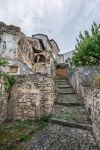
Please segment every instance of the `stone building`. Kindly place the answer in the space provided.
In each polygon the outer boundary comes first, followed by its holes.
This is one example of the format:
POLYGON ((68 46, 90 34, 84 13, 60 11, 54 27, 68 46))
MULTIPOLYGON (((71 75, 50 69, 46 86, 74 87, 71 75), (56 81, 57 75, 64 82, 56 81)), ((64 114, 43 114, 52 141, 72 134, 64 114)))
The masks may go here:
POLYGON ((34 63, 33 67, 36 72, 39 72, 47 74, 50 76, 54 75, 53 74, 54 62, 54 58, 52 54, 53 52, 52 46, 49 39, 48 39, 47 35, 39 34, 35 34, 37 35, 33 35, 31 39, 32 40, 34 41, 36 46, 35 45, 34 56, 34 63), (36 39, 38 41, 37 44, 36 43, 36 39), (38 44, 39 42, 40 44, 39 46, 38 44))
POLYGON ((52 39, 51 38, 50 43, 52 47, 52 53, 55 60, 59 59, 58 58, 58 55, 60 51, 60 50, 57 43, 52 39))
POLYGON ((28 40, 28 39, 21 31, 19 27, 16 27, 11 25, 7 26, 7 25, 1 22, 0 25, 0 57, 2 58, 6 58, 8 60, 9 64, 5 69, 5 71, 10 73, 13 74, 26 74, 27 72, 29 73, 33 73, 32 66, 32 59, 33 51, 31 45, 28 40))
MULTIPOLYGON (((51 42, 48 37, 45 35, 39 34, 31 36, 33 37, 28 37, 23 33, 22 33, 20 28, 12 25, 6 25, 5 23, 1 22, 0 23, 0 58, 5 58, 7 59, 9 64, 5 67, 0 68, 0 71, 6 72, 10 74, 15 76, 16 80, 16 82, 11 92, 11 96, 10 100, 6 102, 3 106, 4 108, 9 109, 4 111, 0 112, 0 118, 2 123, 2 119, 1 114, 5 115, 4 113, 7 112, 5 117, 5 118, 16 119, 26 119, 32 117, 40 117, 41 115, 45 115, 51 112, 55 97, 55 85, 53 80, 53 76, 55 76, 55 72, 54 59, 56 59, 59 51, 59 49, 53 39, 51 42)), ((0 103, 0 109, 2 106, 2 102, 3 102, 2 95, 0 95, 0 99, 2 99, 0 103)))
POLYGON ((73 51, 69 51, 69 52, 63 54, 59 54, 58 57, 58 63, 63 64, 64 64, 66 60, 71 58, 73 53, 73 51))
POLYGON ((30 74, 35 72, 39 72, 45 74, 49 74, 47 75, 51 76, 53 75, 54 67, 54 59, 57 58, 58 52, 59 52, 59 48, 56 46, 52 46, 57 42, 55 42, 52 40, 51 42, 47 36, 47 35, 38 34, 31 37, 28 37, 24 35, 19 27, 17 27, 10 25, 6 25, 5 23, 1 22, 0 25, 0 57, 5 58, 9 61, 9 65, 5 70, 10 73, 13 74, 25 74, 29 73, 30 74))

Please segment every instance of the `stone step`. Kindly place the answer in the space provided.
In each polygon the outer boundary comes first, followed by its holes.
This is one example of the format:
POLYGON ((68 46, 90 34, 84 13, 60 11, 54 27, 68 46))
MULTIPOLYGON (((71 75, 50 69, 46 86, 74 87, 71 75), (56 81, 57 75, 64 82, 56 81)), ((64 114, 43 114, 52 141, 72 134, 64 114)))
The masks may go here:
POLYGON ((66 82, 68 83, 56 83, 57 86, 70 86, 70 83, 66 82))
POLYGON ((75 92, 73 88, 72 87, 70 88, 56 88, 56 91, 59 93, 74 93, 75 92))
POLYGON ((53 123, 59 125, 66 126, 72 128, 77 128, 85 130, 92 131, 92 126, 88 124, 79 123, 71 122, 70 122, 63 120, 55 118, 51 118, 50 121, 50 123, 53 123))
POLYGON ((58 85, 57 88, 62 88, 60 89, 64 88, 66 89, 67 88, 71 88, 73 87, 69 84, 70 85, 65 85, 61 86, 63 85, 58 85))
POLYGON ((67 78, 65 77, 55 77, 55 80, 67 80, 67 78))
POLYGON ((57 82, 61 82, 59 83, 64 82, 70 82, 67 80, 54 80, 57 82))
POLYGON ((54 118, 69 121, 67 122, 71 122, 80 123, 89 124, 90 122, 89 118, 88 118, 86 110, 84 106, 72 106, 68 107, 70 106, 58 105, 54 105, 54 107, 52 113, 54 118))
POLYGON ((62 103, 60 102, 67 103, 83 103, 83 101, 81 97, 76 94, 62 94, 64 95, 60 94, 57 94, 57 97, 56 101, 62 103))
POLYGON ((69 82, 69 80, 65 79, 61 80, 54 80, 57 82, 69 82))
POLYGON ((54 104, 56 105, 69 106, 67 107, 78 106, 85 106, 85 104, 83 103, 70 103, 58 102, 55 101, 54 104))
POLYGON ((65 79, 61 79, 63 80, 54 80, 57 82, 64 82, 69 81, 65 79))
POLYGON ((62 95, 65 94, 67 95, 68 94, 78 94, 75 92, 59 92, 57 93, 62 95))

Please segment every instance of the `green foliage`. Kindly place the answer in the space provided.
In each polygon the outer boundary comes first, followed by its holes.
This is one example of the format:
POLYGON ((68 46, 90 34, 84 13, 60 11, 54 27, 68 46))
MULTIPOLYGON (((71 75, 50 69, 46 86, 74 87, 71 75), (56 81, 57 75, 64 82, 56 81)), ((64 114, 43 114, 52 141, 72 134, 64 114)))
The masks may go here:
POLYGON ((68 66, 68 64, 66 62, 63 64, 58 63, 55 59, 54 62, 54 64, 56 69, 65 68, 69 67, 68 66))
POLYGON ((56 69, 67 68, 68 66, 68 64, 66 63, 62 64, 58 63, 56 66, 56 69))
POLYGON ((27 141, 30 139, 29 135, 25 134, 27 135, 23 134, 20 138, 20 142, 27 141))
POLYGON ((13 76, 6 73, 0 73, 0 78, 2 78, 4 80, 5 90, 8 94, 9 93, 12 87, 15 83, 16 81, 14 77, 13 76))
POLYGON ((89 66, 100 65, 100 23, 98 26, 94 21, 93 24, 91 27, 91 33, 90 33, 87 31, 84 32, 84 34, 83 36, 81 32, 80 31, 79 39, 77 39, 77 44, 75 46, 75 50, 73 54, 72 61, 73 65, 78 66, 89 66))
POLYGON ((12 142, 12 143, 16 141, 16 139, 19 139, 20 142, 25 141, 29 139, 29 135, 26 133, 29 132, 32 130, 35 130, 33 127, 34 120, 27 120, 22 122, 20 121, 13 122, 9 123, 4 123, 4 124, 0 126, 0 146, 3 146, 7 144, 8 143, 12 142))
POLYGON ((65 63, 68 68, 72 68, 73 66, 71 58, 67 58, 65 61, 65 63))
POLYGON ((38 122, 39 126, 42 128, 44 128, 48 123, 50 119, 51 117, 52 119, 52 114, 50 112, 50 114, 46 116, 46 115, 43 116, 38 120, 35 121, 38 122))
MULTIPOLYGON (((0 80, 2 78, 4 80, 5 90, 6 92, 10 92, 10 91, 12 87, 15 83, 15 78, 11 75, 7 74, 9 73, 0 72, 0 80)), ((8 63, 8 61, 4 58, 1 59, 0 57, 0 66, 2 67, 6 67, 8 63)))
POLYGON ((52 116, 51 112, 49 115, 41 117, 39 120, 35 120, 34 118, 23 121, 21 121, 19 120, 14 122, 14 121, 9 123, 9 121, 7 124, 7 122, 2 125, 0 125, 0 149, 4 146, 8 144, 9 146, 9 143, 12 143, 12 146, 16 148, 18 144, 19 143, 24 141, 28 141, 30 139, 34 136, 36 135, 44 128, 48 125, 49 120, 52 116))
POLYGON ((3 58, 1 59, 0 57, 0 66, 4 67, 7 66, 8 62, 5 58, 3 58))
POLYGON ((55 69, 56 67, 57 69, 58 64, 57 60, 54 60, 55 69))

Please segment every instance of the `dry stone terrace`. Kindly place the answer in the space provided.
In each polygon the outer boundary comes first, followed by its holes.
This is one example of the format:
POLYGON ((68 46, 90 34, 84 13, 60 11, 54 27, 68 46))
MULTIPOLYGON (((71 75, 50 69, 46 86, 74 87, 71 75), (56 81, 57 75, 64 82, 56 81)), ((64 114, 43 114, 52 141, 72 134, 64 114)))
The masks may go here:
POLYGON ((54 105, 53 110, 53 116, 50 121, 48 126, 38 135, 28 142, 27 143, 23 143, 19 146, 20 150, 22 146, 24 150, 98 150, 92 131, 92 129, 85 107, 81 98, 80 96, 79 98, 75 92, 73 93, 74 90, 72 89, 72 91, 68 91, 68 93, 66 93, 66 88, 71 86, 67 80, 61 80, 60 78, 60 81, 56 80, 57 92, 57 98, 54 105), (59 95, 60 90, 61 90, 62 94, 60 93, 59 95), (65 87, 63 87, 63 85, 66 86, 65 85, 67 86, 65 87), (62 88, 63 90, 63 92, 62 92, 62 88), (63 93, 64 92, 65 92, 64 95, 63 93), (59 92, 58 91, 59 88, 59 92))

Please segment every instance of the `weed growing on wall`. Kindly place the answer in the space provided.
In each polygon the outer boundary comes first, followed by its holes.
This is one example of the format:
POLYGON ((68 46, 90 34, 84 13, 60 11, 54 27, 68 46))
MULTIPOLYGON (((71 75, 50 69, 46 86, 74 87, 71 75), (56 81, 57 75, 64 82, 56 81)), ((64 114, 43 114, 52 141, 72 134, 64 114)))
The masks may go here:
MULTIPOLYGON (((5 92, 9 93, 12 87, 15 83, 15 78, 11 75, 10 75, 7 73, 2 72, 2 71, 1 69, 0 75, 0 79, 3 79, 4 81, 5 88, 5 92)), ((0 67, 6 67, 8 65, 8 61, 4 58, 0 58, 0 67)))
POLYGON ((12 76, 6 73, 0 73, 0 79, 1 77, 4 81, 5 88, 5 92, 9 93, 12 87, 15 83, 15 78, 12 76))

